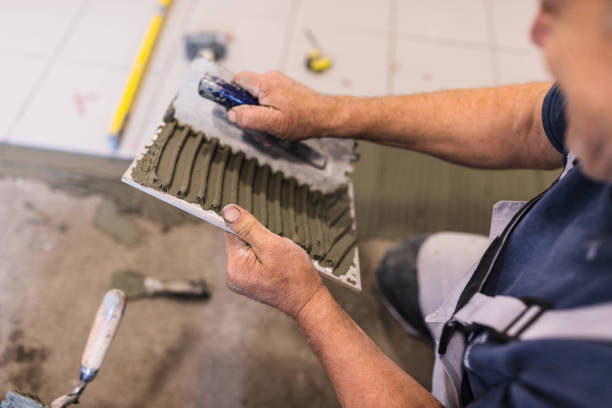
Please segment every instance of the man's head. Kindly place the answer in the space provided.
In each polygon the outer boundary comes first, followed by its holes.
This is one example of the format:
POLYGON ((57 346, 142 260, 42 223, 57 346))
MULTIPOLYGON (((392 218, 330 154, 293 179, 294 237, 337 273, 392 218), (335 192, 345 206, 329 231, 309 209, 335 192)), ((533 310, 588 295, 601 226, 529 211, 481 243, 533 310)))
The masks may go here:
POLYGON ((567 98, 567 110, 569 129, 566 136, 568 148, 578 156, 587 175, 601 181, 612 182, 612 0, 541 0, 541 8, 532 29, 532 38, 544 53, 548 66, 567 98))

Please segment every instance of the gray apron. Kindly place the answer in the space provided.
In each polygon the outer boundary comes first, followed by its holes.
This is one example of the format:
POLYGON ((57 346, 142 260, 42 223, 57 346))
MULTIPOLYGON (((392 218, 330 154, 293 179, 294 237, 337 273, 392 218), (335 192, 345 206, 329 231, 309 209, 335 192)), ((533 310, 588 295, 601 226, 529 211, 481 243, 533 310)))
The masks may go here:
MULTIPOLYGON (((612 313, 612 302, 577 308, 560 310, 550 310, 547 305, 534 299, 518 298, 506 296, 487 296, 481 293, 483 287, 509 235, 521 219, 537 202, 544 193, 527 203, 523 202, 500 202, 494 205, 489 239, 490 245, 479 263, 468 271, 449 294, 445 302, 434 312, 426 316, 425 320, 434 336, 436 352, 432 384, 432 393, 445 407, 461 407, 461 389, 464 373, 464 365, 469 355, 465 334, 466 330, 479 329, 485 333, 481 341, 491 338, 501 341, 514 341, 544 339, 565 339, 612 342, 612 326, 600 323, 608 320, 612 313)), ((565 168, 559 179, 563 178, 575 164, 575 156, 569 153, 565 168)))

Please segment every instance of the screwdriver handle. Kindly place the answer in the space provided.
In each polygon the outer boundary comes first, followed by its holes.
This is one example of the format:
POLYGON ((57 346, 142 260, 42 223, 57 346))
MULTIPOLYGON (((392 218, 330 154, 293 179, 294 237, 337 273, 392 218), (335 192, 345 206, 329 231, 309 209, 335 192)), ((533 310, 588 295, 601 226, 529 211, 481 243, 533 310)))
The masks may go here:
POLYGON ((80 379, 83 382, 88 383, 92 381, 96 375, 102 363, 116 333, 125 310, 126 304, 126 296, 123 291, 116 289, 111 289, 106 293, 98 310, 88 338, 87 344, 81 360, 80 379))

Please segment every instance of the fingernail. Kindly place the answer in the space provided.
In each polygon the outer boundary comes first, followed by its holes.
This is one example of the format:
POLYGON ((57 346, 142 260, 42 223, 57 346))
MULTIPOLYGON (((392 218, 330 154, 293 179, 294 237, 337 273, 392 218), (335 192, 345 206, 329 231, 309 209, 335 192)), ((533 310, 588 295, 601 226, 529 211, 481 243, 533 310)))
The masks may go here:
POLYGON ((228 120, 231 122, 235 123, 236 121, 236 115, 235 111, 231 110, 230 110, 227 115, 228 120))
POLYGON ((226 222, 231 224, 237 222, 240 217, 240 212, 236 206, 232 205, 227 205, 222 211, 223 217, 226 222))

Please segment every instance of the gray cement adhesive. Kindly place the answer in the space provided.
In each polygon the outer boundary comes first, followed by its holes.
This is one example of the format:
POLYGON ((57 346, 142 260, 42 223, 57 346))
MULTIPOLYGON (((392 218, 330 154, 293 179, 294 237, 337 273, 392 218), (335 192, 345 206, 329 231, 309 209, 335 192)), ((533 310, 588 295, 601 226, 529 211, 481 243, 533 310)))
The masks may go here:
POLYGON ((306 250, 310 256, 324 266, 333 268, 334 275, 341 276, 347 273, 354 258, 356 243, 356 233, 352 230, 353 220, 349 211, 350 201, 347 186, 341 186, 330 192, 323 193, 297 181, 295 177, 286 177, 282 171, 272 173, 269 166, 259 164, 255 158, 246 159, 242 151, 235 152, 228 146, 220 144, 216 138, 209 139, 201 132, 195 132, 188 126, 181 126, 174 120, 164 124, 159 134, 132 171, 132 177, 138 183, 170 194, 187 202, 200 204, 204 210, 212 210, 219 213, 226 204, 236 203, 253 212, 256 217, 273 232, 292 240, 306 250))
POLYGON ((112 201, 103 201, 97 208, 93 220, 93 226, 101 232, 106 234, 119 243, 129 247, 133 247, 142 243, 142 232, 135 222, 127 214, 122 214, 119 208, 112 201))

